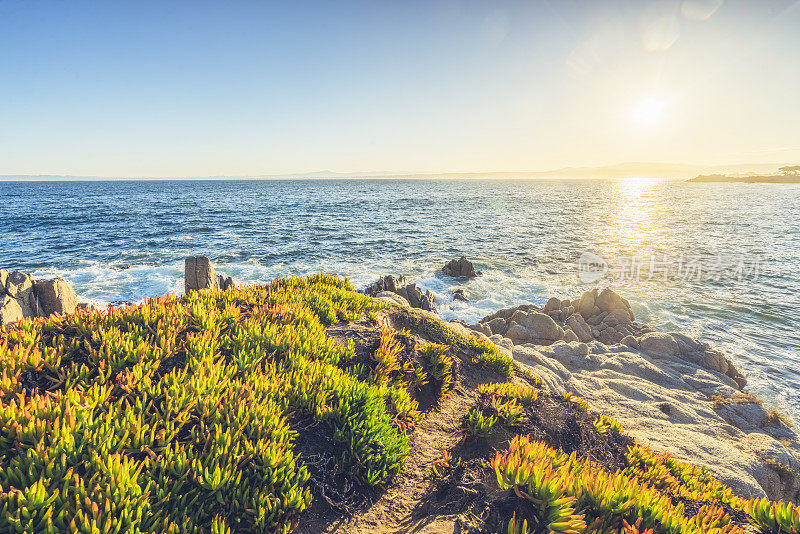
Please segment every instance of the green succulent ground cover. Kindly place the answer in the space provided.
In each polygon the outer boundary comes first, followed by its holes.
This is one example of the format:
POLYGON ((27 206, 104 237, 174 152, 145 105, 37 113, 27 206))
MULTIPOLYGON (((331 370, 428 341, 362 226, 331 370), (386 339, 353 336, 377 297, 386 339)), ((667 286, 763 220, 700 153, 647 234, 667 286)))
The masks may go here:
POLYGON ((363 485, 381 485, 397 474, 409 450, 406 428, 419 415, 404 383, 386 378, 389 373, 359 377, 347 364, 354 354, 353 346, 343 347, 325 336, 325 325, 369 316, 385 305, 354 292, 348 282, 322 274, 304 278, 283 278, 265 286, 196 293, 180 298, 163 298, 106 313, 92 311, 21 324, 0 337, 0 532, 224 532, 229 531, 288 532, 311 501, 307 471, 293 449, 293 435, 286 417, 299 413, 325 424, 341 447, 338 468, 363 485))

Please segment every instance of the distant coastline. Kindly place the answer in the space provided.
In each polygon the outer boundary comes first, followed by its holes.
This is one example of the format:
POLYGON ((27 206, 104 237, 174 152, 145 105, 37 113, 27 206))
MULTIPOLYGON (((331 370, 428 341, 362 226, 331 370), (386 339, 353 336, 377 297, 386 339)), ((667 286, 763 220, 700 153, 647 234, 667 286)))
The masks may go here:
POLYGON ((699 182, 704 183, 715 182, 732 183, 736 182, 745 183, 800 183, 800 166, 796 165, 782 166, 776 170, 781 174, 760 175, 752 173, 744 175, 731 176, 719 173, 706 175, 700 175, 689 180, 689 182, 699 182))
POLYGON ((688 180, 688 182, 703 183, 712 183, 716 182, 725 183, 800 183, 800 175, 767 175, 745 176, 708 175, 707 175, 701 175, 688 180))

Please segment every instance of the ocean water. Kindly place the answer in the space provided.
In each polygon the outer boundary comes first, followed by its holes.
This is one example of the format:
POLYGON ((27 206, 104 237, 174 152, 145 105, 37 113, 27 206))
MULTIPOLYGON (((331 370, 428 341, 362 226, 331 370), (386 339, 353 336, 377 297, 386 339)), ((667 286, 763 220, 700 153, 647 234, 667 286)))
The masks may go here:
POLYGON ((0 267, 29 271, 40 277, 62 276, 72 283, 81 299, 98 302, 139 301, 146 297, 183 291, 183 258, 189 255, 209 255, 219 270, 241 282, 264 282, 280 276, 324 271, 348 277, 360 289, 382 274, 403 274, 435 293, 441 316, 474 322, 499 308, 530 302, 541 304, 551 296, 574 298, 588 288, 611 286, 631 301, 637 319, 664 330, 679 330, 699 337, 727 353, 746 373, 749 389, 800 422, 800 184, 695 184, 644 180, 547 182, 537 181, 369 180, 293 181, 178 181, 0 182, 0 267), (445 261, 463 254, 471 258, 484 275, 465 283, 435 274, 445 261), (472 301, 453 302, 450 290, 463 286, 472 301))

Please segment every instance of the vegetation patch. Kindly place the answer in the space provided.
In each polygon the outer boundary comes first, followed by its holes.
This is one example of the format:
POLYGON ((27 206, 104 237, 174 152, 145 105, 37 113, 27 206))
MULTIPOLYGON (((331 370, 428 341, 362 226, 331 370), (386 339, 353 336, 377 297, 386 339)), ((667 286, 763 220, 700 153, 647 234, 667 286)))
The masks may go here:
POLYGON ((771 534, 800 534, 798 510, 794 504, 743 500, 703 469, 636 445, 613 417, 592 412, 586 400, 569 391, 551 395, 531 372, 513 373, 513 362, 484 340, 460 334, 429 314, 389 306, 354 292, 346 280, 320 275, 303 278, 285 278, 263 286, 151 300, 139 306, 22 323, 0 337, 0 532, 347 532, 353 534, 422 531, 426 523, 439 522, 431 532, 587 534, 591 532, 741 534, 744 528, 771 534))
POLYGON ((383 484, 396 475, 409 451, 407 434, 395 422, 410 415, 414 405, 385 376, 397 371, 388 360, 366 380, 347 365, 356 356, 352 345, 342 347, 326 335, 326 325, 359 319, 385 306, 353 291, 348 282, 321 274, 305 278, 284 278, 267 285, 224 292, 198 292, 182 298, 161 298, 107 313, 91 311, 22 324, 0 337, 0 507, 0 529, 5 531, 46 532, 87 531, 200 532, 232 530, 268 532, 291 530, 311 499, 308 467, 295 453, 296 431, 286 418, 291 413, 323 428, 339 451, 331 467, 345 474, 353 483, 371 486, 383 484))

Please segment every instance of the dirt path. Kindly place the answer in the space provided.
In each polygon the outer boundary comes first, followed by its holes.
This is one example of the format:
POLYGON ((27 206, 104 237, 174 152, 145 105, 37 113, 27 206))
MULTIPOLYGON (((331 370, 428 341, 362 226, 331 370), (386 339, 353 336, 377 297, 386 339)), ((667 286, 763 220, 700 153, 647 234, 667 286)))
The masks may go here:
MULTIPOLYGON (((375 496, 373 504, 365 504, 351 517, 337 518, 331 511, 318 513, 312 511, 300 524, 297 531, 306 534, 381 534, 415 532, 420 533, 451 533, 460 531, 457 526, 457 517, 423 513, 429 507, 425 504, 436 488, 436 480, 432 473, 432 463, 462 442, 463 419, 476 401, 478 384, 497 380, 490 375, 475 372, 468 364, 473 355, 456 348, 451 348, 451 354, 456 360, 461 371, 457 373, 452 390, 432 409, 426 413, 425 417, 412 432, 410 438, 411 449, 404 466, 397 478, 381 493, 375 496)), ((348 325, 337 325, 329 330, 329 336, 343 340, 352 339, 356 345, 357 353, 373 350, 377 344, 377 328, 360 323, 348 325)), ((395 316, 390 312, 381 319, 399 329, 395 316)), ((419 341, 442 341, 435 339, 426 339, 412 333, 412 337, 419 341)))

